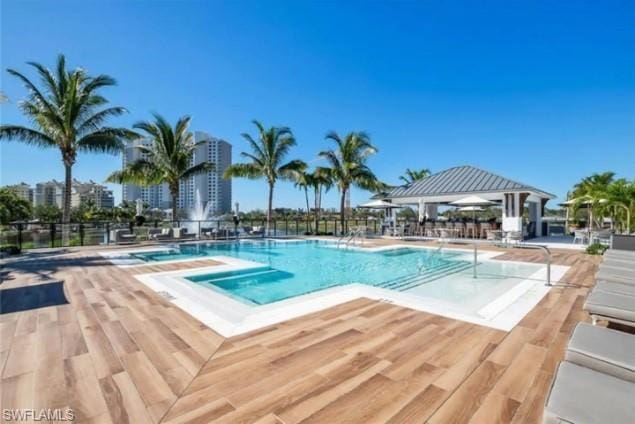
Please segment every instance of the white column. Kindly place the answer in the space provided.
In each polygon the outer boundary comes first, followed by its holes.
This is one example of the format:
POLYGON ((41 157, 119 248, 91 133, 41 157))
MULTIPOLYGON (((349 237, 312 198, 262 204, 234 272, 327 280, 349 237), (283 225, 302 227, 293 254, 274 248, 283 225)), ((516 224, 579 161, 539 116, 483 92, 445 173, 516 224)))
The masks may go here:
POLYGON ((540 199, 540 201, 536 203, 536 236, 539 237, 543 236, 542 214, 542 202, 540 199))

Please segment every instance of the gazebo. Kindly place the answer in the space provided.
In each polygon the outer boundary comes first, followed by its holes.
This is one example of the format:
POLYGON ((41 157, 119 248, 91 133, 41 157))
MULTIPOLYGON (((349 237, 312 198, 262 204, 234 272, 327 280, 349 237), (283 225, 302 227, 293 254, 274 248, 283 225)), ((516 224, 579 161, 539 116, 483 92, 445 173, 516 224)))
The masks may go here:
POLYGON ((526 206, 529 211, 529 222, 535 226, 535 237, 542 236, 542 220, 545 205, 554 195, 526 184, 518 182, 472 166, 459 166, 442 171, 408 185, 396 187, 387 193, 383 193, 379 198, 397 205, 414 205, 419 207, 420 215, 424 215, 428 219, 436 220, 439 206, 444 205, 450 206, 469 196, 475 196, 500 205, 502 209, 502 230, 506 232, 517 231, 523 232, 523 211, 526 206))

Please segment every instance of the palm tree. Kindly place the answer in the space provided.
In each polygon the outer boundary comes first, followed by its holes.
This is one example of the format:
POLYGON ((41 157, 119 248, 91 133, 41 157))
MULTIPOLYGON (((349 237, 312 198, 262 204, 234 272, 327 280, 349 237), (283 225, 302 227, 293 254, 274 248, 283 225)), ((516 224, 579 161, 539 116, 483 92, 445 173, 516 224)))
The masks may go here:
MULTIPOLYGON (((596 173, 588 177, 583 178, 580 182, 575 185, 573 190, 574 210, 578 209, 583 205, 587 205, 589 216, 589 228, 593 229, 594 221, 605 213, 608 206, 607 192, 609 186, 614 180, 615 173, 611 172, 605 172, 600 174, 596 173)), ((599 225, 599 221, 596 223, 599 225)))
POLYGON ((311 175, 310 180, 310 184, 314 191, 314 216, 315 234, 319 234, 319 223, 321 207, 322 191, 324 188, 327 192, 333 185, 330 169, 323 167, 317 167, 311 175))
POLYGON ((59 149, 65 169, 65 186, 62 221, 67 224, 70 220, 72 177, 72 168, 79 152, 118 153, 122 148, 125 140, 132 139, 138 136, 130 130, 103 126, 108 119, 128 112, 122 107, 101 107, 106 105, 107 100, 97 92, 102 88, 116 85, 115 80, 107 75, 90 76, 81 67, 68 72, 66 68, 65 56, 59 55, 57 61, 57 68, 55 73, 38 63, 32 62, 27 63, 36 69, 42 84, 41 89, 23 74, 13 69, 8 69, 9 73, 22 81, 29 93, 26 99, 19 103, 19 107, 32 123, 32 128, 16 125, 0 125, 0 139, 10 139, 20 141, 38 147, 59 149))
POLYGON ((161 116, 153 113, 154 122, 138 122, 132 127, 144 132, 153 142, 150 146, 136 146, 146 157, 127 165, 123 170, 114 172, 107 178, 107 182, 137 184, 146 186, 166 183, 171 194, 172 212, 173 221, 177 219, 177 204, 181 182, 196 175, 213 170, 215 165, 207 161, 192 165, 193 155, 196 147, 205 141, 195 143, 193 135, 189 130, 190 116, 185 116, 180 118, 173 127, 161 116))
POLYGON ((431 175, 431 171, 426 168, 418 170, 412 170, 409 168, 407 168, 405 174, 398 178, 403 181, 407 185, 409 185, 416 181, 423 179, 431 175))
POLYGON ((241 156, 248 158, 251 162, 234 164, 227 168, 224 174, 225 179, 234 177, 254 179, 264 178, 268 185, 268 205, 266 223, 267 234, 269 234, 270 223, 272 214, 273 195, 276 182, 280 179, 285 180, 292 180, 297 177, 298 173, 304 171, 307 167, 306 163, 300 160, 293 160, 283 163, 290 150, 297 143, 290 129, 286 127, 271 127, 267 130, 258 120, 253 121, 258 131, 258 137, 257 141, 249 134, 243 132, 242 137, 247 141, 253 153, 241 152, 241 156))
POLYGON ((313 186, 313 177, 312 173, 307 172, 304 170, 297 172, 294 176, 294 185, 298 188, 304 191, 305 196, 306 208, 307 223, 308 229, 307 227, 308 232, 311 232, 310 223, 309 219, 310 211, 308 189, 313 186))
POLYGON ((378 151, 372 144, 368 135, 364 132, 352 132, 346 135, 343 139, 335 132, 329 132, 325 138, 333 141, 337 145, 335 150, 320 151, 319 155, 327 160, 330 166, 330 175, 333 181, 337 186, 340 192, 340 218, 342 231, 344 231, 345 221, 345 203, 346 195, 352 186, 356 186, 363 189, 373 191, 380 191, 385 185, 379 181, 375 175, 366 164, 366 161, 370 155, 374 154, 378 151))

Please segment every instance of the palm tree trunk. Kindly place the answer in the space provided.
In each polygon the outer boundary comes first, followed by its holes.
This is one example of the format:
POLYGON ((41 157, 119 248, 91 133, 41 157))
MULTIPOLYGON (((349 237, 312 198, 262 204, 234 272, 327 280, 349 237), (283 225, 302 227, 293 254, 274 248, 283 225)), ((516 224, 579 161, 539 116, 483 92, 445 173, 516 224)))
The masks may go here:
POLYGON ((272 214, 272 206, 273 200, 274 184, 272 183, 269 184, 268 205, 267 213, 266 226, 266 234, 270 236, 270 225, 272 214))
POLYGON ((345 202, 346 192, 348 191, 344 187, 341 191, 340 213, 340 217, 341 231, 343 235, 345 232, 345 202))
POLYGON ((65 170, 65 184, 63 202, 63 210, 62 223, 66 224, 70 223, 71 202, 72 190, 72 164, 66 161, 64 162, 65 170))
POLYGON ((315 186, 314 191, 314 205, 315 209, 314 214, 315 230, 315 234, 318 235, 319 231, 319 217, 320 203, 321 191, 322 190, 315 186))
POLYGON ((308 191, 308 187, 305 186, 304 189, 305 193, 305 197, 307 209, 306 213, 307 229, 310 234, 312 232, 311 228, 310 219, 310 209, 308 191))
POLYGON ((171 194, 172 212, 172 220, 173 222, 177 221, 177 207, 179 191, 178 185, 177 187, 170 190, 171 194))

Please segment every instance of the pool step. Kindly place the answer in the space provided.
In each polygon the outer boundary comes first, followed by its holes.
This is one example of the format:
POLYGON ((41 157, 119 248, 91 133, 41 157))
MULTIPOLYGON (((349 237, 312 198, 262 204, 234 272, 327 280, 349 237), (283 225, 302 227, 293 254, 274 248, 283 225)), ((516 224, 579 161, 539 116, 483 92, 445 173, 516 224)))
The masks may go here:
POLYGON ((412 274, 382 283, 378 287, 390 289, 392 290, 403 291, 422 285, 444 277, 453 274, 469 269, 472 265, 471 263, 463 261, 448 261, 431 268, 430 268, 421 273, 412 274))

